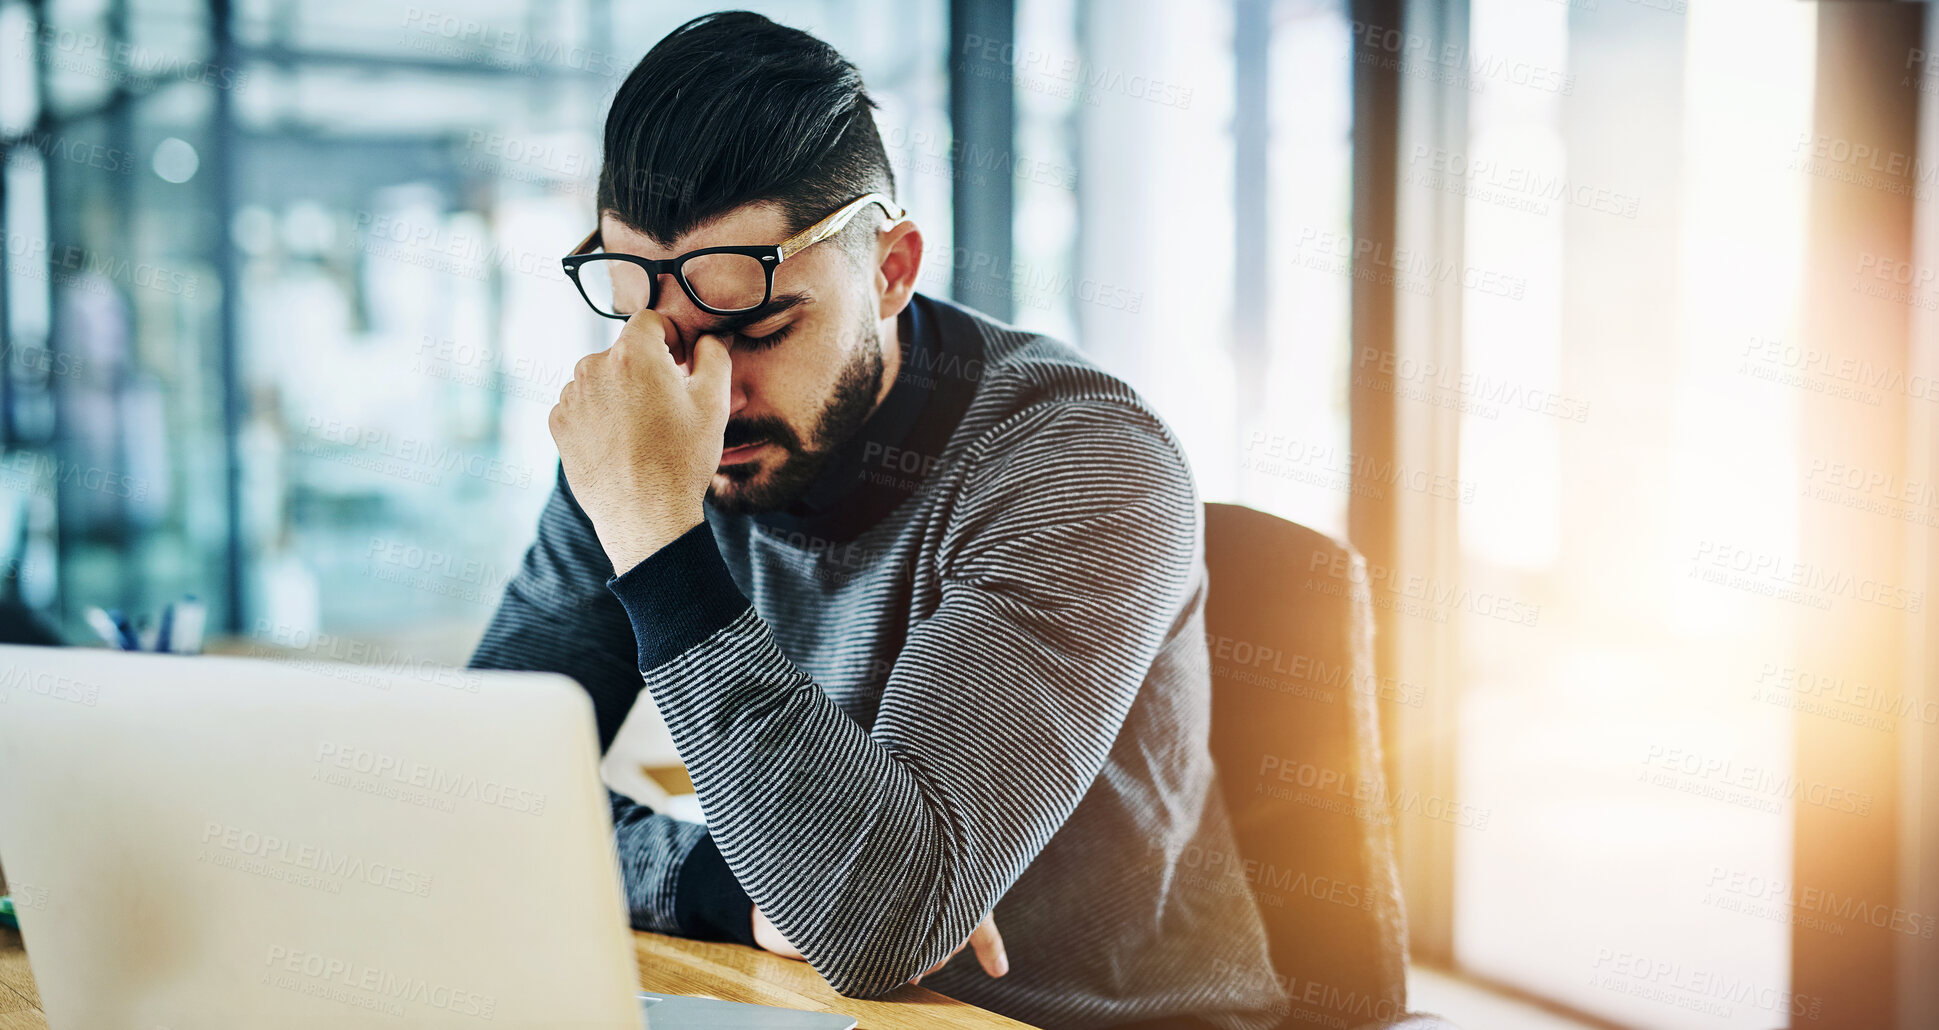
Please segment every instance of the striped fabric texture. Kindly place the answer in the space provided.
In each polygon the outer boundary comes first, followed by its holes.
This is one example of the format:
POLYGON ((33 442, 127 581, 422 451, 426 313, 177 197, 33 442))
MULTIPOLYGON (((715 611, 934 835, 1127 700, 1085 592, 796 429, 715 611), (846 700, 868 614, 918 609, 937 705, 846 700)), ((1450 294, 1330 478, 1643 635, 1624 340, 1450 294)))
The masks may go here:
POLYGON ((967 950, 924 986, 1041 1027, 1087 1028, 1189 1015, 1232 1030, 1264 1030, 1286 1011, 1211 767, 1201 511, 1179 443, 1138 395, 1066 346, 920 296, 903 315, 904 367, 887 402, 825 468, 800 505, 781 514, 729 517, 709 508, 707 523, 617 578, 563 481, 542 515, 538 535, 472 661, 477 667, 557 669, 588 687, 606 744, 644 688, 666 721, 691 774, 709 825, 683 824, 615 795, 616 842, 633 919, 640 928, 744 939, 742 891, 843 994, 871 997, 896 988, 947 954, 992 909, 1011 961, 1007 977, 989 979, 967 950))

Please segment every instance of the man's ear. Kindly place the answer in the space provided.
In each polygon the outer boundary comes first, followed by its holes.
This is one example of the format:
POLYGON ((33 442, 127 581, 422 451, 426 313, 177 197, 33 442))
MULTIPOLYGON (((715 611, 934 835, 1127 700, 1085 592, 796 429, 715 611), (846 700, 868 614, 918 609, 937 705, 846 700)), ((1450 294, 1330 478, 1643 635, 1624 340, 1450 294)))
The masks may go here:
POLYGON ((878 263, 876 282, 881 298, 878 315, 879 319, 894 319, 906 307, 916 290, 923 256, 923 236, 914 221, 905 219, 878 236, 878 263))

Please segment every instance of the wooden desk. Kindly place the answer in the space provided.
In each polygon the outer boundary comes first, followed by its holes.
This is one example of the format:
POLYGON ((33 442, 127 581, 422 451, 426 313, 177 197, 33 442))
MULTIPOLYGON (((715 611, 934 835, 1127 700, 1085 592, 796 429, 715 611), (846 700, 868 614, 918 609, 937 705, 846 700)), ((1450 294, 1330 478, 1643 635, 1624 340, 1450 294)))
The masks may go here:
MULTIPOLYGON (((842 998, 806 964, 737 945, 700 942, 648 933, 634 934, 644 991, 705 996, 726 1000, 812 1010, 835 1011, 856 1017, 862 1030, 1018 1030, 1026 1025, 918 987, 904 986, 881 1002, 842 998)), ((0 1030, 48 1030, 18 932, 0 928, 0 1030)))

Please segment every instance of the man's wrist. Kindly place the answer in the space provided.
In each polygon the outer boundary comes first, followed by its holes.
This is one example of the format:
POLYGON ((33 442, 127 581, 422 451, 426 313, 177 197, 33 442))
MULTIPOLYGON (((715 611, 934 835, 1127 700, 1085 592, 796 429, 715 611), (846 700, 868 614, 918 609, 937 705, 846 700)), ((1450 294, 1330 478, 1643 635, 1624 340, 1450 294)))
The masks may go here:
POLYGON ((697 507, 688 515, 644 516, 598 534, 603 549, 611 562, 616 577, 622 575, 704 522, 704 517, 697 507))
POLYGON ((655 669, 715 635, 748 610, 750 603, 734 581, 717 548, 710 526, 701 521, 676 540, 653 552, 608 582, 608 587, 625 609, 638 642, 641 671, 655 669))
POLYGON ((726 940, 752 945, 757 943, 753 934, 752 913, 755 906, 729 868, 710 835, 702 835, 684 861, 676 879, 674 910, 676 924, 683 934, 701 939, 726 940))

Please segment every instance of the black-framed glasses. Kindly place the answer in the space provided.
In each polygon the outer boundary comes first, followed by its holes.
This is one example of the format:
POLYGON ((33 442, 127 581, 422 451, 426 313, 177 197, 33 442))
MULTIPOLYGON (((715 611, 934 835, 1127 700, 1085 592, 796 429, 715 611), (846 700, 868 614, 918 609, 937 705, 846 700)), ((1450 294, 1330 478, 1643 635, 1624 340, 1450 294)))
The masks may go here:
POLYGON ((879 205, 892 221, 902 220, 906 212, 884 193, 869 193, 850 202, 778 245, 708 247, 663 260, 603 252, 600 232, 596 227, 561 264, 589 305, 603 317, 624 320, 637 312, 641 299, 647 309, 656 306, 661 276, 670 275, 699 309, 720 316, 735 315, 761 307, 772 298, 774 271, 786 259, 840 232, 865 206, 879 205))

